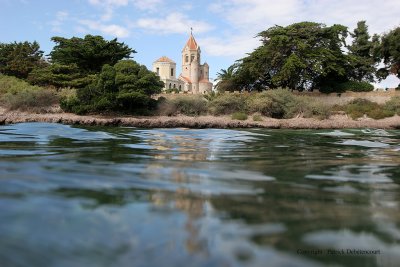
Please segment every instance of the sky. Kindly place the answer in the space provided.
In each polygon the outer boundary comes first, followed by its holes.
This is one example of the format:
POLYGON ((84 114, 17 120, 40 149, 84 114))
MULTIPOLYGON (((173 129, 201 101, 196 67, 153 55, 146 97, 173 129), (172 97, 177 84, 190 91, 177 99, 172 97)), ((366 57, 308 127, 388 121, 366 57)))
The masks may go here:
MULTIPOLYGON (((52 50, 54 44, 50 39, 54 36, 69 38, 74 36, 83 37, 87 34, 101 35, 108 40, 116 38, 138 52, 133 56, 135 60, 151 69, 152 63, 162 56, 167 56, 177 62, 177 71, 180 72, 181 58, 181 51, 190 33, 190 28, 193 28, 193 33, 202 51, 202 57, 210 66, 210 78, 215 78, 221 69, 225 69, 260 45, 256 34, 275 25, 286 26, 296 22, 309 21, 324 23, 328 26, 335 24, 342 24, 353 30, 359 20, 366 20, 369 27, 370 34, 387 32, 400 25, 400 0, 232 0, 189 0, 185 1, 171 0, 0 0, 0 42, 6 43, 16 41, 38 41, 46 55, 52 50)), ((395 87, 400 81, 393 75, 378 85, 380 87, 395 87)))

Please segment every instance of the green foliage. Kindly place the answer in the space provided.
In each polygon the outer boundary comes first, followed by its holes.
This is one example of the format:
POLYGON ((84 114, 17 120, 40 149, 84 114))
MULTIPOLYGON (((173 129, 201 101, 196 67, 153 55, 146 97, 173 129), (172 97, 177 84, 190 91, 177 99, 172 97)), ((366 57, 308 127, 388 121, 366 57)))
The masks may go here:
POLYGON ((201 115, 207 113, 207 101, 201 96, 191 96, 187 97, 177 97, 177 98, 173 100, 177 108, 178 113, 191 116, 196 116, 201 115))
POLYGON ((159 99, 158 110, 158 114, 162 115, 166 115, 168 116, 180 114, 191 116, 197 116, 202 115, 207 113, 207 108, 208 104, 206 100, 201 96, 179 96, 172 99, 164 99, 166 98, 159 99))
POLYGON ((340 93, 347 91, 362 92, 366 92, 373 91, 374 87, 373 85, 367 82, 353 81, 346 81, 348 82, 334 83, 336 82, 329 84, 325 84, 324 87, 320 88, 320 92, 327 93, 337 92, 340 93))
POLYGON ((260 113, 265 116, 281 119, 282 118, 292 118, 297 116, 310 117, 316 117, 322 119, 328 118, 331 112, 329 107, 320 103, 309 97, 296 95, 285 89, 278 89, 276 90, 271 90, 260 93, 250 95, 246 100, 246 108, 249 113, 260 113))
POLYGON ((254 122, 255 121, 263 121, 262 116, 258 114, 254 114, 252 118, 254 122))
POLYGON ((61 99, 61 107, 65 110, 81 114, 89 112, 127 112, 131 113, 144 112, 155 107, 155 100, 151 99, 152 95, 160 92, 163 85, 156 74, 150 71, 144 66, 140 65, 132 60, 124 60, 119 62, 114 66, 104 65, 101 72, 92 83, 83 88, 79 88, 75 97, 61 99))
POLYGON ((0 75, 0 104, 10 110, 17 110, 39 112, 48 108, 58 102, 58 97, 57 93, 53 90, 40 87, 36 86, 32 86, 25 82, 14 77, 10 77, 2 75, 0 75))
POLYGON ((381 45, 379 50, 379 54, 383 59, 385 64, 385 68, 380 69, 380 73, 382 74, 380 78, 385 78, 391 73, 395 75, 400 79, 400 27, 397 28, 382 36, 381 45))
POLYGON ((363 99, 357 98, 359 99, 355 99, 349 103, 344 107, 346 114, 347 114, 354 119, 359 118, 365 115, 371 118, 376 119, 381 119, 387 117, 393 116, 395 112, 383 108, 378 104, 365 99, 363 99))
POLYGON ((39 45, 36 41, 32 43, 28 42, 16 42, 7 44, 3 43, 0 43, 0 73, 25 79, 33 69, 43 66, 47 64, 43 58, 43 51, 41 51, 39 45))
POLYGON ((247 102, 247 110, 252 113, 257 112, 261 113, 263 115, 275 118, 289 118, 295 115, 300 112, 300 107, 299 102, 297 98, 293 93, 288 90, 284 89, 279 89, 275 90, 271 90, 257 94, 254 94, 247 102))
POLYGON ((240 89, 240 86, 236 78, 236 65, 231 65, 233 66, 228 67, 228 69, 221 69, 217 74, 217 79, 218 81, 216 85, 216 88, 218 92, 222 93, 227 91, 230 92, 236 91, 240 89))
POLYGON ((232 114, 231 118, 235 120, 247 120, 248 118, 247 114, 242 112, 236 112, 232 114))
POLYGON ((165 93, 169 94, 173 93, 178 94, 180 92, 179 89, 175 88, 173 88, 165 90, 165 93))
POLYGON ((57 63, 63 65, 67 65, 76 64, 82 73, 99 73, 104 64, 114 65, 120 60, 130 58, 130 55, 136 52, 130 48, 125 44, 119 42, 115 39, 108 41, 100 36, 87 35, 83 38, 74 37, 69 39, 68 38, 56 37, 50 39, 56 44, 50 54, 52 63, 57 63))
POLYGON ((378 39, 375 35, 372 41, 368 31, 368 27, 365 21, 360 21, 357 23, 357 27, 351 35, 353 38, 352 44, 348 46, 349 52, 349 59, 351 66, 351 70, 348 77, 358 81, 367 81, 372 82, 374 79, 374 75, 376 71, 375 65, 380 61, 379 57, 374 57, 374 52, 375 48, 379 43, 378 39))
POLYGON ((81 88, 86 86, 92 82, 96 77, 93 75, 82 74, 76 64, 65 65, 54 63, 55 64, 48 65, 42 68, 38 68, 33 70, 29 75, 27 80, 32 84, 42 86, 53 86, 57 88, 63 88, 67 87, 76 88, 81 88))
POLYGON ((345 79, 348 67, 346 55, 342 52, 341 48, 345 46, 345 39, 347 35, 347 27, 340 25, 335 25, 328 27, 323 24, 308 22, 302 22, 290 25, 286 27, 274 26, 258 34, 262 39, 263 44, 253 52, 239 62, 236 73, 238 83, 243 85, 247 90, 259 90, 263 88, 273 88, 282 87, 303 91, 301 90, 316 88, 327 79, 334 77, 345 79))
POLYGON ((396 97, 393 97, 388 101, 385 103, 384 108, 386 110, 393 113, 394 114, 400 115, 400 97, 398 96, 394 96, 396 97))
POLYGON ((234 112, 242 112, 246 110, 245 99, 245 95, 241 94, 232 94, 226 93, 228 94, 221 94, 219 95, 214 99, 210 102, 209 109, 210 113, 215 115, 230 114, 234 112))

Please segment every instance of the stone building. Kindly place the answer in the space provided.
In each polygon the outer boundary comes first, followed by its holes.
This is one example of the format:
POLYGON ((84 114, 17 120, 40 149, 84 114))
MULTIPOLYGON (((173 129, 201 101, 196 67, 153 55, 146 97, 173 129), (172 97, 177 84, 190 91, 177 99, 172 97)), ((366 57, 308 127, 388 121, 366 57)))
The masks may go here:
POLYGON ((176 78, 176 63, 172 60, 169 58, 165 56, 164 56, 156 60, 153 64, 153 72, 157 73, 157 74, 160 78, 160 80, 164 82, 165 85, 164 90, 171 89, 176 89, 180 91, 182 91, 184 87, 184 82, 176 78))
POLYGON ((210 92, 212 89, 212 84, 209 80, 209 66, 207 63, 201 64, 201 51, 192 33, 191 33, 182 51, 182 72, 176 80, 176 63, 167 57, 162 57, 153 63, 153 71, 157 73, 165 84, 165 90, 177 88, 180 91, 196 94, 210 92))

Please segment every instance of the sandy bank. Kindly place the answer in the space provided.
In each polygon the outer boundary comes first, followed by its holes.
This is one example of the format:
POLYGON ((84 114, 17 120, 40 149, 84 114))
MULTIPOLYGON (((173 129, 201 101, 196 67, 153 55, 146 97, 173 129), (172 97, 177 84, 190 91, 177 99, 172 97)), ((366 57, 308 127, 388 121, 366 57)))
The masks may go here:
POLYGON ((201 116, 197 117, 181 116, 170 117, 164 116, 145 117, 131 116, 118 117, 104 116, 83 116, 67 113, 58 113, 36 114, 13 111, 10 112, 0 108, 0 125, 28 122, 36 122, 59 123, 77 125, 130 126, 144 128, 173 128, 177 127, 194 128, 274 128, 301 129, 328 129, 351 128, 371 128, 394 129, 400 129, 400 117, 396 116, 379 120, 364 118, 357 120, 353 120, 345 115, 335 115, 330 118, 325 120, 321 120, 310 118, 276 119, 264 117, 262 122, 256 122, 252 120, 251 116, 245 121, 232 120, 229 116, 201 116))

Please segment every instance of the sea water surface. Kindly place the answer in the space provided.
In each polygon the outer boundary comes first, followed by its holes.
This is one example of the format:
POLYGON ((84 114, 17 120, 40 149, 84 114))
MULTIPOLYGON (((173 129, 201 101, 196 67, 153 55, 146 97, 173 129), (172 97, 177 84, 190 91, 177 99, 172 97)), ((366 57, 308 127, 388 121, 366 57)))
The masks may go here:
POLYGON ((0 126, 0 267, 24 267, 71 266, 75 267, 114 266, 400 266, 400 131, 387 131, 374 129, 348 130, 280 130, 251 129, 241 130, 211 129, 146 129, 115 127, 90 127, 37 123, 0 126))

